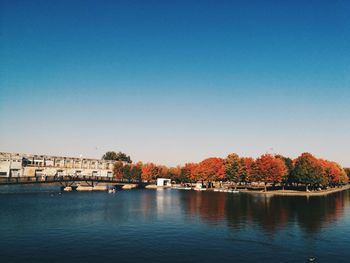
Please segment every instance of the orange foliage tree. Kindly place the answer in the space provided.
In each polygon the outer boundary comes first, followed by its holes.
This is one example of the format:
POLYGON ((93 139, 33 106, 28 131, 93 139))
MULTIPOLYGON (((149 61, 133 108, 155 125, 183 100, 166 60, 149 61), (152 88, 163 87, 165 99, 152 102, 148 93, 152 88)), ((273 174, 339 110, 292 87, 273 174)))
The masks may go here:
POLYGON ((147 163, 142 166, 142 176, 141 174, 142 180, 149 181, 153 180, 160 176, 161 172, 160 168, 155 165, 156 164, 151 163, 147 163))
POLYGON ((194 171, 194 177, 198 180, 210 182, 219 180, 223 180, 225 178, 225 174, 224 161, 222 158, 212 157, 204 160, 200 162, 194 171))
MULTIPOLYGON (((114 177, 118 179, 141 180, 150 181, 160 177, 165 177, 177 182, 208 182, 209 186, 214 181, 220 181, 225 180, 236 183, 245 182, 264 182, 266 191, 267 184, 283 183, 283 187, 287 184, 292 187, 300 184, 305 185, 307 191, 310 185, 313 189, 330 186, 335 186, 348 183, 349 179, 345 169, 335 162, 319 159, 308 153, 304 153, 294 160, 280 155, 275 155, 265 154, 255 160, 250 157, 240 157, 236 154, 230 154, 225 159, 214 157, 208 158, 198 163, 187 163, 183 166, 170 167, 163 165, 156 165, 152 163, 143 164, 139 162, 135 164, 127 164, 118 160, 114 165, 113 169, 114 177)), ((350 169, 346 170, 350 173, 350 169)))
POLYGON ((273 183, 273 184, 282 182, 282 181, 285 175, 286 176, 288 171, 284 161, 269 154, 264 154, 256 160, 254 166, 253 171, 253 175, 254 181, 259 182, 264 182, 265 184, 265 192, 266 190, 266 184, 269 183, 273 183))
POLYGON ((346 174, 344 170, 340 165, 335 162, 330 161, 321 159, 319 161, 323 167, 324 171, 325 180, 326 184, 333 185, 333 186, 348 182, 346 174))
POLYGON ((181 176, 184 178, 188 177, 188 180, 192 182, 200 180, 197 177, 196 170, 198 166, 198 164, 194 163, 186 163, 184 167, 181 168, 181 176))

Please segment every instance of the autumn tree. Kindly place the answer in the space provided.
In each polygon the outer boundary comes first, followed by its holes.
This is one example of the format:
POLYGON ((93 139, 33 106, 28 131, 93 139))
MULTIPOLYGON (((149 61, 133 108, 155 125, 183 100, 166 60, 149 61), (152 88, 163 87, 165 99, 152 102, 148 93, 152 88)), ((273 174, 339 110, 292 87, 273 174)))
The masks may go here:
POLYGON ((152 180, 153 176, 152 171, 153 168, 154 170, 155 166, 153 163, 147 163, 142 166, 142 180, 147 181, 148 181, 152 180))
POLYGON ((168 172, 167 177, 168 177, 172 180, 178 182, 184 182, 189 181, 184 178, 181 178, 181 167, 179 166, 175 166, 177 167, 170 167, 168 170, 168 172))
POLYGON ((343 184, 348 184, 349 182, 349 176, 345 170, 346 169, 341 169, 340 179, 340 183, 343 184))
POLYGON ((122 153, 108 152, 102 158, 116 161, 113 168, 114 177, 119 179, 138 180, 150 181, 160 177, 165 177, 177 182, 193 182, 204 181, 211 185, 211 182, 225 180, 233 182, 236 184, 240 182, 264 182, 266 191, 267 184, 271 183, 273 184, 282 183, 283 188, 285 184, 304 184, 307 191, 309 186, 317 187, 330 185, 333 186, 349 183, 350 169, 343 169, 338 163, 326 160, 318 159, 309 153, 304 153, 294 160, 280 155, 275 155, 265 154, 255 160, 250 157, 241 157, 233 153, 228 155, 225 159, 213 157, 205 159, 199 163, 187 163, 183 166, 171 167, 149 163, 143 164, 139 162, 136 164, 131 164, 130 157, 122 153))
POLYGON ((224 161, 225 177, 226 180, 233 182, 237 185, 237 183, 241 181, 241 176, 243 172, 243 168, 242 164, 241 159, 237 154, 233 153, 234 154, 229 154, 224 161))
POLYGON ((254 169, 253 174, 254 181, 259 182, 264 182, 265 188, 265 192, 267 183, 271 183, 275 184, 277 183, 281 183, 283 179, 287 174, 287 168, 284 162, 284 161, 269 154, 264 154, 255 161, 254 169))
POLYGON ((293 177, 293 172, 292 174, 294 167, 293 160, 291 158, 283 156, 284 155, 275 155, 275 157, 282 160, 285 164, 287 168, 287 174, 284 178, 283 182, 282 183, 286 184, 288 183, 290 184, 296 181, 295 180, 293 177))
POLYGON ((201 180, 197 177, 197 173, 195 172, 198 166, 198 164, 196 163, 186 163, 184 167, 181 168, 181 177, 184 178, 188 178, 189 181, 194 182, 201 180))
POLYGON ((324 171, 324 173, 328 181, 328 184, 333 186, 343 184, 348 182, 346 173, 344 170, 338 163, 326 160, 322 160, 322 158, 320 161, 323 167, 324 171))
POLYGON ((311 154, 309 153, 303 153, 302 155, 298 157, 295 161, 293 173, 293 177, 298 183, 302 183, 306 186, 306 190, 308 191, 308 187, 311 186, 319 185, 325 182, 324 177, 324 169, 320 161, 311 154))
POLYGON ((155 179, 160 176, 161 172, 160 168, 155 165, 156 164, 151 163, 147 163, 142 166, 142 179, 148 181, 154 180, 155 179))
POLYGON ((210 183, 214 181, 221 180, 223 180, 225 175, 224 161, 222 158, 212 157, 213 158, 208 158, 200 162, 194 171, 195 177, 202 181, 206 181, 210 183))
POLYGON ((157 167, 159 171, 159 177, 167 177, 165 178, 169 177, 169 168, 167 166, 163 165, 158 165, 157 167))
POLYGON ((186 169, 186 165, 184 166, 180 166, 179 169, 177 178, 174 180, 180 183, 184 183, 191 182, 190 175, 191 171, 187 168, 186 169))
POLYGON ((251 178, 253 174, 253 168, 255 161, 252 157, 242 157, 240 161, 241 161, 242 172, 241 175, 241 182, 253 181, 251 179, 251 178))

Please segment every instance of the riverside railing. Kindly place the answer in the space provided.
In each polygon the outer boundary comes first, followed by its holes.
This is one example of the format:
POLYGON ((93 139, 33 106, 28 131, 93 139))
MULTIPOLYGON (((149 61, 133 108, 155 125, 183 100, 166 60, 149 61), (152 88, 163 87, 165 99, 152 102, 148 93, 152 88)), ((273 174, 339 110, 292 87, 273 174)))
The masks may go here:
POLYGON ((34 177, 0 177, 0 185, 19 184, 24 184, 47 183, 53 183, 58 182, 56 183, 65 182, 83 182, 81 181, 90 182, 114 183, 132 183, 139 184, 144 182, 138 180, 120 179, 115 178, 111 177, 91 176, 36 176, 34 177))

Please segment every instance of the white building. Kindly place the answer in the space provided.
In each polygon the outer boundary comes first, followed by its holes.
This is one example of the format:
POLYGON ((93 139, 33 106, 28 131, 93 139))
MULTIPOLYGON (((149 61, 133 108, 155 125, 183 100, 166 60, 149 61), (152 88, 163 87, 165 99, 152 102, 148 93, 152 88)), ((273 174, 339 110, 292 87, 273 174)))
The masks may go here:
POLYGON ((94 159, 81 158, 40 155, 36 155, 16 153, 8 153, 0 152, 0 177, 20 177, 25 176, 29 177, 34 176, 94 176, 113 177, 113 171, 114 161, 94 159))
POLYGON ((171 179, 163 178, 157 178, 157 187, 170 187, 171 185, 171 179))

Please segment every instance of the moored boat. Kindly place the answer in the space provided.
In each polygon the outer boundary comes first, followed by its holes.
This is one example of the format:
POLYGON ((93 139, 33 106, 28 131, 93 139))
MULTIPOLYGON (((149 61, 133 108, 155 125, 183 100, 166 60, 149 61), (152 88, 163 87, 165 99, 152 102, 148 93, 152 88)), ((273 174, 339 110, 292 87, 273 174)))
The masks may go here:
POLYGON ((208 189, 206 188, 194 188, 194 190, 199 191, 206 191, 208 189))
POLYGON ((110 188, 112 189, 108 189, 108 193, 112 194, 116 193, 116 189, 114 188, 110 188))

